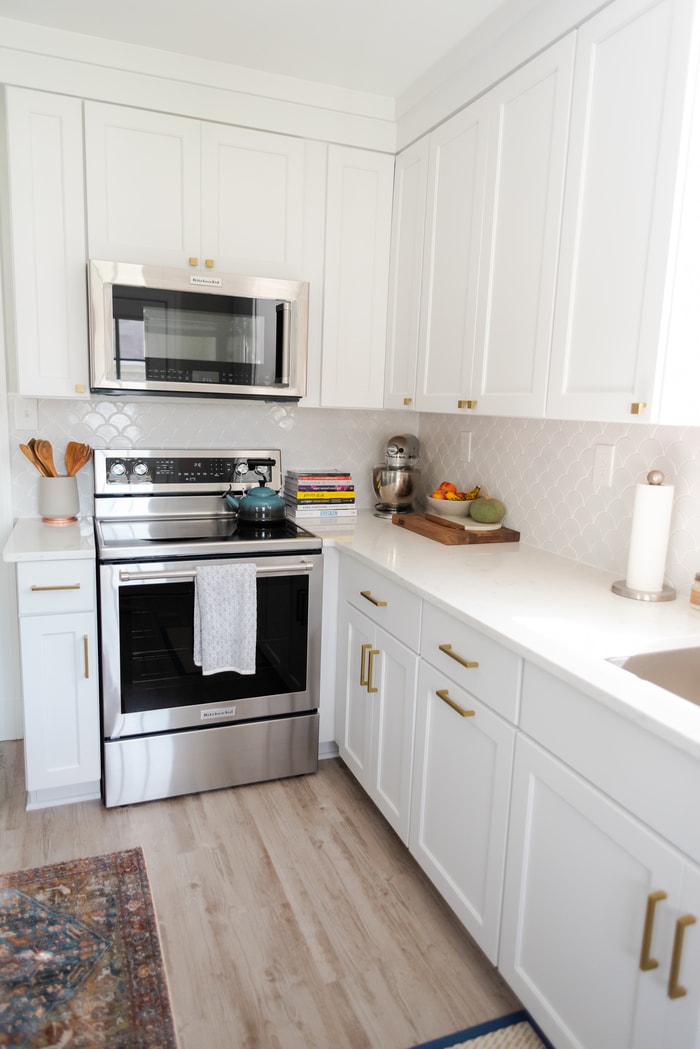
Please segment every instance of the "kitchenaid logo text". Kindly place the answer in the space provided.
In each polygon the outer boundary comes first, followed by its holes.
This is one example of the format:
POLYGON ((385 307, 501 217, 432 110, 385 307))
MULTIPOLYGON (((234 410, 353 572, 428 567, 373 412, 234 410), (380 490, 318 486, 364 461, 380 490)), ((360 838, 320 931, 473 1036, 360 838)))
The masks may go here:
POLYGON ((205 720, 215 718, 235 716, 236 710, 236 706, 216 710, 206 709, 200 711, 200 719, 205 720))
POLYGON ((190 275, 190 284, 194 285, 216 287, 222 287, 222 278, 194 275, 190 275))

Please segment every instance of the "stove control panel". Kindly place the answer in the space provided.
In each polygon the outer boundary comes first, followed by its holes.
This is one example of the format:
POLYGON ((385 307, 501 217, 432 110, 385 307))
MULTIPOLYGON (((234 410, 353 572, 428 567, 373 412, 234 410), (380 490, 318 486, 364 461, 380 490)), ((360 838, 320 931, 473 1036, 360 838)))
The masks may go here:
POLYGON ((243 490, 264 482, 276 488, 281 487, 281 459, 279 451, 246 450, 233 452, 189 452, 115 451, 107 449, 94 449, 96 495, 127 488, 132 492, 139 486, 148 486, 151 491, 179 491, 220 489, 243 490))

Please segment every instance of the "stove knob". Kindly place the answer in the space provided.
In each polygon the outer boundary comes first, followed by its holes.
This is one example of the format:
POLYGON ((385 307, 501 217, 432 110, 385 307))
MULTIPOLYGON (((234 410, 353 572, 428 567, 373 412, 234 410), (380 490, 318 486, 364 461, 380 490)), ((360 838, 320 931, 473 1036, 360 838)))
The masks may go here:
POLYGON ((236 464, 235 469, 235 473, 240 476, 244 476, 249 473, 249 466, 247 461, 241 461, 236 464))
POLYGON ((144 478, 149 474, 148 464, 142 461, 136 461, 132 468, 132 476, 140 479, 144 478))
POLYGON ((109 470, 109 475, 110 479, 122 480, 126 473, 126 465, 122 460, 118 460, 111 463, 109 470))

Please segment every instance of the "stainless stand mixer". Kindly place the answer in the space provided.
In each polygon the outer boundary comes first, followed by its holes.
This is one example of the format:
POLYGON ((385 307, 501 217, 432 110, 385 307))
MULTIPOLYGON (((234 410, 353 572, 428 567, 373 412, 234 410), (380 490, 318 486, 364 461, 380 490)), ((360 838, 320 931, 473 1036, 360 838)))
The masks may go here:
POLYGON ((374 515, 381 518, 389 518, 396 513, 413 513, 413 501, 418 492, 420 471, 417 467, 420 451, 419 439, 413 435, 397 435, 389 439, 385 451, 385 462, 373 467, 372 478, 374 491, 380 501, 375 506, 374 515))

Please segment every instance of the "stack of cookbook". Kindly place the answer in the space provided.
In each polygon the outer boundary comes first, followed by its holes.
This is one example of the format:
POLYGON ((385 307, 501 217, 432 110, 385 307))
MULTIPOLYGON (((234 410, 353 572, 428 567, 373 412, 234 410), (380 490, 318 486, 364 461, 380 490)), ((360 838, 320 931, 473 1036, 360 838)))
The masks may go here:
POLYGON ((291 470, 286 473, 284 488, 284 496, 288 516, 301 524, 319 519, 342 522, 356 515, 355 490, 352 474, 345 470, 323 469, 291 470))

